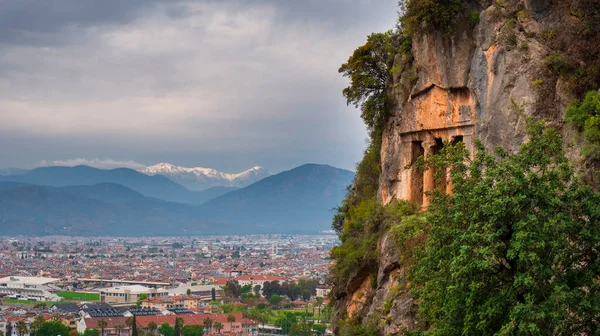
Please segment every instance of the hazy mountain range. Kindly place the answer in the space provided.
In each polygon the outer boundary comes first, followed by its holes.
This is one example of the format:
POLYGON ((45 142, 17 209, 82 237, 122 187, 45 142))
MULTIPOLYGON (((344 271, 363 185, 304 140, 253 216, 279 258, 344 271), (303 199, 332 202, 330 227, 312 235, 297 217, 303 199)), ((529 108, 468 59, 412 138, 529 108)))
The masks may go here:
POLYGON ((106 170, 85 166, 66 167, 62 166, 53 166, 51 167, 42 167, 31 170, 23 174, 5 176, 0 177, 0 181, 20 182, 29 184, 53 186, 58 187, 78 185, 91 185, 103 183, 109 183, 118 184, 134 190, 146 196, 159 198, 167 201, 194 204, 200 204, 235 189, 230 187, 217 187, 198 192, 192 191, 162 175, 147 175, 128 168, 119 168, 106 170))
POLYGON ((324 165, 308 164, 264 179, 247 187, 228 193, 202 204, 199 208, 209 224, 215 224, 227 231, 231 230, 242 233, 263 233, 280 232, 291 233, 314 232, 330 229, 335 207, 339 206, 347 193, 347 186, 351 183, 354 176, 353 172, 324 165))
POLYGON ((332 209, 340 204, 353 177, 352 172, 324 165, 307 164, 263 179, 240 189, 218 187, 198 192, 190 190, 162 175, 146 175, 134 170, 123 168, 103 170, 86 166, 66 167, 41 167, 19 175, 0 176, 0 234, 48 235, 55 234, 80 235, 183 235, 253 233, 315 233, 329 228, 333 214, 332 209))
POLYGON ((200 191, 213 187, 233 187, 238 188, 247 186, 271 175, 266 169, 257 166, 237 174, 231 174, 220 172, 214 169, 198 167, 190 168, 177 166, 167 163, 161 163, 138 170, 146 175, 163 175, 191 190, 200 191))
MULTIPOLYGON (((168 163, 157 163, 159 164, 138 169, 139 172, 149 176, 160 175, 165 176, 192 191, 202 191, 216 187, 227 187, 227 189, 222 189, 228 191, 247 186, 271 175, 267 170, 261 167, 257 166, 237 174, 224 173, 211 168, 196 167, 190 168, 178 166, 168 163)), ((20 175, 25 174, 31 170, 19 168, 0 168, 0 175, 20 175)), ((53 166, 52 168, 62 167, 67 168, 66 166, 53 166)), ((41 167, 45 169, 50 167, 41 167)))
POLYGON ((27 169, 17 168, 0 168, 0 175, 14 175, 23 174, 27 172, 28 171, 27 169))

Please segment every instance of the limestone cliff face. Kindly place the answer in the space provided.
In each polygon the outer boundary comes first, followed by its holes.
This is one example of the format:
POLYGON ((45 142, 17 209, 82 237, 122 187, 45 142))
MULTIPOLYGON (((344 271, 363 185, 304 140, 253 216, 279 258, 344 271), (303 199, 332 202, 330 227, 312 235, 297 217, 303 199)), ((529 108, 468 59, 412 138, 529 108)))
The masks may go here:
MULTIPOLYGON (((576 166, 581 160, 576 133, 563 123, 565 109, 573 98, 560 80, 553 84, 553 97, 542 95, 532 82, 539 78, 544 60, 552 51, 540 36, 557 21, 578 20, 562 7, 565 2, 545 0, 524 0, 504 1, 503 5, 488 0, 469 4, 480 11, 479 23, 473 28, 461 19, 452 32, 426 32, 413 36, 411 56, 397 55, 394 66, 401 68, 411 67, 419 78, 406 79, 406 75, 394 75, 388 86, 394 101, 393 113, 385 120, 382 141, 379 198, 384 205, 403 198, 423 205, 428 202, 423 192, 435 187, 431 177, 411 167, 418 156, 434 154, 446 142, 462 142, 472 150, 474 138, 480 139, 488 149, 500 144, 509 151, 515 151, 525 140, 525 116, 538 116, 562 130, 567 155, 576 166), (551 109, 540 108, 541 103, 550 100, 551 109)), ((405 288, 404 267, 400 264, 394 240, 388 232, 379 242, 379 261, 377 279, 371 279, 374 275, 356 275, 336 302, 334 319, 347 318, 358 314, 364 318, 377 318, 384 335, 401 335, 403 330, 412 328, 416 322, 413 301, 405 288)))
MULTIPOLYGON (((409 199, 422 203, 423 182, 416 181, 412 169, 404 169, 413 163, 416 156, 436 146, 435 141, 463 141, 469 148, 474 138, 479 138, 488 149, 500 144, 509 151, 516 150, 525 139, 525 115, 536 115, 563 129, 565 143, 577 141, 568 127, 561 127, 565 108, 572 98, 558 81, 552 110, 539 111, 538 100, 546 100, 531 83, 538 78, 545 58, 552 51, 537 39, 528 37, 541 34, 547 25, 543 18, 536 20, 534 15, 515 19, 504 17, 496 5, 491 5, 481 11, 479 24, 473 30, 465 23, 459 23, 454 33, 439 32, 420 34, 414 37, 412 51, 414 58, 412 66, 418 71, 417 83, 409 87, 396 78, 391 89, 396 105, 392 116, 387 119, 383 134, 380 188, 380 197, 384 205, 395 199, 409 199)), ((522 6, 527 13, 543 13, 543 1, 525 1, 509 4, 513 6, 522 6)), ((578 161, 578 150, 570 150, 569 155, 572 160, 578 161)))

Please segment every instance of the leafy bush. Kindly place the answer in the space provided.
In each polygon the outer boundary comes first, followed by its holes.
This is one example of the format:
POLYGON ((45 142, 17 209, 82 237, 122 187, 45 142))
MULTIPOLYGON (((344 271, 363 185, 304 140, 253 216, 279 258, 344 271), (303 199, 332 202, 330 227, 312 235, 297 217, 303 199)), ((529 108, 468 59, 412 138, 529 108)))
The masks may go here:
POLYGON ((375 233, 367 233, 359 231, 353 231, 353 235, 347 235, 341 245, 334 247, 331 251, 331 257, 336 261, 331 268, 331 272, 337 279, 337 283, 344 284, 353 274, 370 273, 377 264, 377 240, 379 235, 375 233))
POLYGON ((541 86, 544 82, 544 80, 542 79, 538 79, 531 81, 531 85, 533 88, 537 88, 541 87, 541 86))
POLYGON ((158 328, 158 332, 163 336, 173 336, 174 334, 174 328, 169 325, 169 324, 165 322, 158 328))
POLYGON ((276 306, 277 305, 282 301, 282 297, 280 295, 276 294, 272 294, 269 298, 269 301, 272 306, 276 306))
POLYGON ((582 154, 588 156, 594 160, 600 160, 600 93, 593 91, 589 91, 581 102, 577 102, 566 109, 566 120, 573 123, 582 133, 584 140, 584 145, 582 149, 582 154))
POLYGON ((339 336, 379 336, 381 332, 380 328, 376 322, 365 323, 361 323, 355 319, 347 321, 343 320, 339 322, 339 336))
MULTIPOLYGON (((344 200, 342 206, 339 207, 334 217, 332 226, 337 233, 341 236, 344 232, 348 233, 348 230, 344 228, 344 223, 351 212, 356 213, 352 208, 357 206, 362 202, 371 202, 376 199, 379 177, 380 142, 371 142, 366 151, 362 160, 357 166, 356 172, 353 184, 350 188, 347 196, 344 200)), ((341 237, 342 241, 345 237, 341 237)), ((362 206, 368 206, 366 204, 362 206)))
POLYGON ((401 18, 405 31, 410 35, 426 30, 435 30, 448 31, 452 28, 456 18, 459 13, 464 12, 467 8, 463 0, 408 0, 406 4, 406 14, 401 18))
POLYGON ((347 103, 361 108, 361 117, 371 132, 381 127, 386 110, 385 108, 386 100, 385 90, 390 66, 395 54, 395 50, 392 44, 393 35, 391 31, 386 33, 374 33, 368 36, 367 41, 364 45, 356 49, 351 57, 337 71, 350 79, 350 85, 342 91, 347 100, 347 103))
POLYGON ((453 195, 435 191, 426 216, 428 225, 423 228, 426 239, 413 248, 415 262, 410 274, 422 324, 428 327, 414 333, 424 335, 590 335, 595 333, 600 315, 600 284, 597 277, 600 271, 600 195, 576 179, 562 151, 562 141, 557 130, 544 127, 543 122, 528 120, 529 142, 523 145, 517 154, 509 154, 498 147, 491 156, 479 142, 472 162, 464 146, 448 147, 427 161, 427 166, 436 168, 451 167, 453 195))
POLYGON ((479 22, 480 18, 480 12, 477 10, 475 9, 471 11, 469 17, 468 15, 468 20, 469 26, 473 29, 476 27, 479 22))
POLYGON ((524 19, 529 18, 529 12, 525 9, 523 10, 521 10, 517 12, 517 15, 519 19, 524 19))
POLYGON ((203 326, 190 324, 191 325, 185 325, 182 329, 181 334, 184 336, 201 336, 205 333, 204 332, 203 326))
MULTIPOLYGON (((578 99, 582 99, 588 91, 600 89, 600 29, 598 23, 600 11, 597 0, 582 0, 571 9, 577 12, 578 19, 574 21, 567 20, 559 22, 550 29, 542 33, 545 44, 553 53, 545 59, 549 77, 547 79, 549 85, 554 86, 558 77, 565 79, 569 89, 578 99)), ((553 96, 552 92, 539 93, 548 98, 547 106, 541 106, 542 110, 551 108, 553 103, 553 96)))
POLYGON ((582 102, 578 102, 567 108, 566 115, 566 120, 573 123, 577 127, 581 130, 583 130, 587 121, 591 118, 600 114, 600 93, 592 91, 587 93, 583 101, 582 102))
POLYGON ((56 321, 49 321, 43 323, 40 328, 36 333, 36 335, 43 336, 68 335, 69 335, 69 328, 64 325, 60 322, 56 321))
POLYGON ((564 57, 561 53, 557 52, 553 53, 544 60, 545 65, 547 66, 550 72, 556 75, 563 76, 568 76, 572 74, 576 67, 564 57))

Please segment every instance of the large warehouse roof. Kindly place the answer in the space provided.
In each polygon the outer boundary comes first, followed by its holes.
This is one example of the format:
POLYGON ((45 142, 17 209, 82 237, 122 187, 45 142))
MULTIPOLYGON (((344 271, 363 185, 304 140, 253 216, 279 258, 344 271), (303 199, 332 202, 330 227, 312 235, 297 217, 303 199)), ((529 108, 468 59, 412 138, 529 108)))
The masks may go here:
POLYGON ((8 277, 0 278, 0 284, 8 283, 16 284, 20 283, 30 285, 43 285, 61 280, 59 279, 44 277, 34 277, 14 276, 10 276, 8 277))

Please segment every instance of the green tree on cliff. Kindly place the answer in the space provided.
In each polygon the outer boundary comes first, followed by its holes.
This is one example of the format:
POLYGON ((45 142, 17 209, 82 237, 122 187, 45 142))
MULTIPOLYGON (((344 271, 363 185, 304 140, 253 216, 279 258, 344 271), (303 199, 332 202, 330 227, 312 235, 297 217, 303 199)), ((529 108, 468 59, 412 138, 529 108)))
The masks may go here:
POLYGON ((343 224, 348 217, 350 209, 365 200, 372 200, 376 197, 379 175, 379 165, 381 137, 381 133, 387 108, 386 103, 386 85, 395 51, 393 46, 395 37, 392 31, 384 33, 375 33, 368 36, 367 41, 364 45, 356 49, 346 62, 339 68, 339 72, 350 79, 350 85, 342 91, 349 105, 353 105, 361 109, 361 116, 370 133, 370 142, 362 160, 357 166, 357 172, 351 189, 342 206, 338 208, 333 223, 333 227, 340 235, 343 230, 343 224))
POLYGON ((594 160, 600 161, 600 92, 591 91, 588 92, 583 100, 572 105, 566 110, 566 121, 572 122, 582 133, 584 141, 584 145, 582 149, 582 154, 587 156, 594 160))
POLYGON ((380 171, 379 164, 383 123, 388 109, 386 86, 395 53, 396 34, 392 31, 385 33, 371 34, 364 45, 356 49, 347 62, 340 67, 339 72, 350 79, 350 85, 342 91, 347 102, 361 109, 361 116, 370 133, 370 142, 361 161, 357 166, 355 178, 346 198, 335 214, 332 226, 339 235, 342 244, 332 249, 331 256, 337 261, 331 268, 331 280, 335 283, 345 283, 353 272, 364 273, 374 272, 377 234, 369 234, 372 229, 377 229, 377 218, 380 208, 376 198, 380 171))
POLYGON ((368 36, 367 41, 364 45, 356 49, 351 57, 338 70, 344 77, 348 77, 350 81, 350 85, 343 90, 343 94, 346 98, 348 104, 351 104, 361 109, 361 116, 368 128, 372 131, 381 127, 385 113, 385 109, 386 97, 385 92, 387 79, 389 71, 389 64, 393 57, 395 52, 392 43, 392 32, 385 33, 374 33, 368 36))
MULTIPOLYGON (((479 143, 473 161, 463 146, 449 147, 425 164, 441 172, 450 166, 453 190, 452 196, 434 191, 423 232, 427 238, 416 253, 412 277, 414 291, 419 307, 421 324, 428 327, 417 334, 428 335, 596 335, 600 332, 600 195, 577 179, 564 156, 560 135, 556 130, 544 127, 542 122, 528 121, 529 141, 514 155, 497 148, 493 155, 487 153, 479 143)), ((408 238, 405 246, 415 243, 408 238)))

